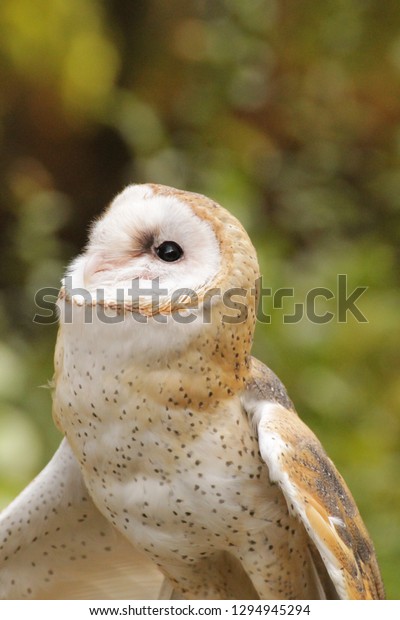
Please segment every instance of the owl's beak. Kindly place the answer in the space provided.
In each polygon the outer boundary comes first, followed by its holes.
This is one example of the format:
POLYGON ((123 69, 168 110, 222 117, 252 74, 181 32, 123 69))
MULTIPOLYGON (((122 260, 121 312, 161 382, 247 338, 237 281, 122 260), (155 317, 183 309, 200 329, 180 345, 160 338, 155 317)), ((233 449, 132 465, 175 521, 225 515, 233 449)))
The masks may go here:
POLYGON ((88 288, 92 277, 94 274, 105 269, 106 267, 106 262, 104 258, 101 254, 97 253, 92 253, 87 259, 84 267, 83 274, 83 279, 84 287, 88 288))
POLYGON ((91 284, 93 284, 92 279, 94 276, 102 272, 109 271, 114 271, 127 266, 128 262, 126 256, 116 256, 112 257, 106 256, 101 252, 91 252, 89 256, 86 259, 83 269, 83 280, 84 288, 90 288, 91 284))

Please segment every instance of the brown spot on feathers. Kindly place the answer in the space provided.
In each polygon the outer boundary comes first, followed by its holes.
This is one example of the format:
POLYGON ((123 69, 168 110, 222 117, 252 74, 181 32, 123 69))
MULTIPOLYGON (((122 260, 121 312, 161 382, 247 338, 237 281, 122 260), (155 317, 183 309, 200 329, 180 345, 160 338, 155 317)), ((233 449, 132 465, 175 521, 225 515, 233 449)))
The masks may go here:
POLYGON ((286 447, 280 458, 281 469, 289 476, 291 486, 297 489, 299 500, 305 507, 306 514, 310 521, 311 531, 321 539, 334 557, 334 562, 343 572, 348 598, 353 599, 384 599, 384 591, 373 546, 352 496, 345 482, 315 436, 294 412, 281 407, 275 418, 266 422, 265 428, 270 433, 277 433, 286 447))

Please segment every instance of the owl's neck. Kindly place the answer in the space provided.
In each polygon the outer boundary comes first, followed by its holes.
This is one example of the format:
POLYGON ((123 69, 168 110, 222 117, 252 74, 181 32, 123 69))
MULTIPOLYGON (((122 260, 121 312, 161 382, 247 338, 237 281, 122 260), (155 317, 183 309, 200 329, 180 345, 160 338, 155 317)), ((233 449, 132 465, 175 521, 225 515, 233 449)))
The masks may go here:
POLYGON ((201 411, 211 411, 218 408, 222 401, 240 393, 244 388, 249 376, 249 356, 240 355, 237 357, 227 354, 227 350, 221 345, 221 341, 210 339, 199 338, 188 345, 185 351, 170 355, 168 359, 154 362, 147 362, 144 366, 135 364, 135 377, 147 375, 147 389, 153 399, 161 404, 167 400, 174 406, 201 411))
POLYGON ((96 371, 106 368, 108 373, 120 376, 122 381, 134 391, 136 384, 145 382, 150 395, 156 400, 167 401, 197 409, 210 409, 219 401, 242 391, 248 378, 252 332, 246 323, 233 325, 222 320, 222 312, 215 308, 211 322, 206 324, 199 321, 188 323, 178 323, 169 317, 167 322, 153 318, 144 323, 129 314, 120 321, 106 322, 83 307, 73 307, 72 320, 68 321, 68 307, 61 311, 61 332, 64 349, 64 364, 69 365, 68 372, 85 376, 89 365, 96 371))

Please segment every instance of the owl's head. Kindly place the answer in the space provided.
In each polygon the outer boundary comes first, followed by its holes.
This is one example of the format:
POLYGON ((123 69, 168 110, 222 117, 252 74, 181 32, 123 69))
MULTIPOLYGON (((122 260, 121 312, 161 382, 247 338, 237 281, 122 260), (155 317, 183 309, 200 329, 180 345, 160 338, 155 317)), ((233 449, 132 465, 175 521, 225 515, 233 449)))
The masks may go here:
POLYGON ((167 317, 169 323, 186 324, 204 322, 204 311, 208 312, 209 323, 214 325, 228 316, 228 321, 242 313, 239 319, 243 322, 254 321, 255 297, 254 293, 259 272, 256 254, 247 234, 236 218, 219 205, 204 196, 159 185, 145 184, 129 186, 117 196, 99 219, 93 224, 85 251, 69 266, 61 294, 69 303, 104 308, 121 314, 138 313, 148 318, 150 323, 161 316, 167 317), (250 311, 251 317, 243 316, 243 307, 250 311))

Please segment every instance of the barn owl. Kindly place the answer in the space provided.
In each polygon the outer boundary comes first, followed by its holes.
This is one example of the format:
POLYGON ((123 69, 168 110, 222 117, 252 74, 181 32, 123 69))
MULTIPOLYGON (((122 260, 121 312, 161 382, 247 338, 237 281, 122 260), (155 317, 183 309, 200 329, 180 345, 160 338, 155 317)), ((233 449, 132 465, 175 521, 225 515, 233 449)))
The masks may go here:
POLYGON ((251 356, 256 311, 259 268, 255 251, 242 225, 226 210, 205 196, 147 183, 127 187, 93 225, 86 248, 70 265, 58 298, 60 325, 55 354, 53 417, 64 438, 56 454, 45 469, 2 514, 0 524, 0 597, 5 598, 64 598, 72 592, 74 597, 121 598, 244 599, 379 599, 385 597, 374 549, 346 484, 316 438, 298 416, 281 382, 268 368, 251 356))

